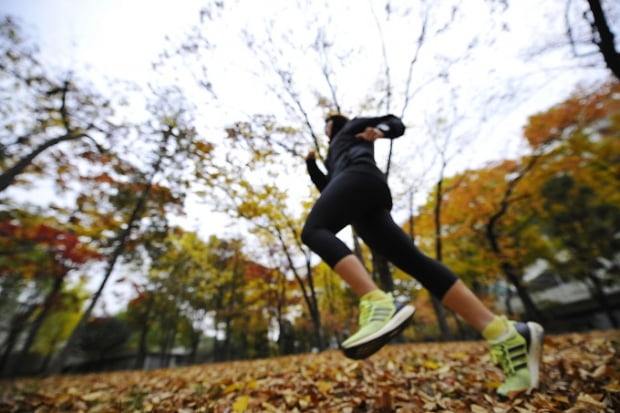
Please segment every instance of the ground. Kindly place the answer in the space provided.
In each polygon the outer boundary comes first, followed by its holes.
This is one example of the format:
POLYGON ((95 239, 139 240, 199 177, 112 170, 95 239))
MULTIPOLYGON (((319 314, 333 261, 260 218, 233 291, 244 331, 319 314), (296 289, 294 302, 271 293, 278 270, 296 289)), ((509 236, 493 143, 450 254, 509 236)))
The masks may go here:
POLYGON ((475 413, 490 412, 620 412, 620 330, 548 336, 545 340, 541 388, 528 395, 522 393, 506 398, 496 395, 495 390, 501 380, 501 372, 490 364, 486 343, 479 342, 424 343, 389 345, 367 360, 355 361, 347 359, 338 351, 238 362, 221 363, 152 371, 135 371, 73 376, 61 376, 0 382, 0 412, 215 412, 471 412, 475 413))

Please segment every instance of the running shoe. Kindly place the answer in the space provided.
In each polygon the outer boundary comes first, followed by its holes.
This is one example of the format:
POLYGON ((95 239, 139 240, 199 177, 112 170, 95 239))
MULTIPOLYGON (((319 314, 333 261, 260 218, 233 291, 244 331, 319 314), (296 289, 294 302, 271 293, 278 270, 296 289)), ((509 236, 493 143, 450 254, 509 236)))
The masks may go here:
POLYGON ((539 373, 541 362, 544 333, 543 327, 537 323, 531 322, 526 323, 507 321, 508 331, 504 338, 489 342, 492 362, 501 366, 505 376, 505 381, 498 387, 497 392, 502 395, 507 396, 511 393, 524 391, 528 393, 539 386, 539 373))
POLYGON ((368 357, 375 353, 379 350, 406 327, 412 318, 415 311, 415 307, 409 303, 395 304, 392 294, 387 294, 387 298, 376 301, 372 301, 364 300, 360 302, 359 330, 341 344, 345 356, 354 359, 363 359, 368 357))

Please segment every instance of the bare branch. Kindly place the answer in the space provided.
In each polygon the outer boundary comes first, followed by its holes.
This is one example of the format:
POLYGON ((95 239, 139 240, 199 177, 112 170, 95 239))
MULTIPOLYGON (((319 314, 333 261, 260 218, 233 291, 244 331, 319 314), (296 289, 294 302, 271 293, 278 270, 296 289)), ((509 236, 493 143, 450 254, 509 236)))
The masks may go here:
POLYGON ((321 64, 321 70, 330 91, 332 101, 338 113, 342 113, 340 104, 338 103, 337 90, 335 85, 331 78, 330 68, 328 60, 329 55, 328 50, 331 44, 326 37, 325 31, 322 27, 317 30, 317 35, 314 46, 322 59, 321 64))
MULTIPOLYGON (((414 66, 418 60, 419 54, 425 39, 426 31, 428 20, 428 12, 425 15, 420 33, 416 42, 416 45, 413 56, 410 62, 409 67, 408 74, 405 86, 405 94, 404 92, 405 99, 401 113, 402 118, 409 104, 410 100, 413 95, 409 93, 411 88, 413 76, 413 72, 414 66)), ((416 91, 416 93, 422 88, 422 84, 416 91)))
MULTIPOLYGON (((390 112, 392 92, 392 83, 391 78, 390 65, 388 61, 387 50, 385 38, 379 19, 371 4, 370 5, 371 12, 376 24, 380 40, 382 52, 384 69, 385 89, 385 103, 386 107, 385 109, 388 113, 390 112)), ((389 164, 388 167, 389 170, 389 164)))

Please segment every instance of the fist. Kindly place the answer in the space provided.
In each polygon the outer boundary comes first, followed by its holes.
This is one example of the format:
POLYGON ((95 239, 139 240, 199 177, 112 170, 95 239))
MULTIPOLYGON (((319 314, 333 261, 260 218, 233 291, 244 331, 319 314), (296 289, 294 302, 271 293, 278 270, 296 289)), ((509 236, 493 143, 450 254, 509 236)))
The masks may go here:
POLYGON ((379 138, 382 138, 384 135, 382 131, 377 128, 371 127, 367 127, 364 131, 355 135, 356 138, 361 139, 363 139, 372 142, 379 138))

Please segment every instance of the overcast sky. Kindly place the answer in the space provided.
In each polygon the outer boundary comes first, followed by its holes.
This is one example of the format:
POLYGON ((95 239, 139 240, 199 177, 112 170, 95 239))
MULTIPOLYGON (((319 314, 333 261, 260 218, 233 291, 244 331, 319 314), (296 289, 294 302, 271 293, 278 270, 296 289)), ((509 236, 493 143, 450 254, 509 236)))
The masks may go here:
MULTIPOLYGON (((206 2, 201 0, 0 0, 0 12, 18 17, 26 34, 39 44, 46 60, 62 70, 73 70, 81 77, 123 79, 144 83, 155 79, 151 64, 168 44, 166 36, 179 41, 194 27, 201 24, 200 10, 206 2)), ((243 46, 239 32, 245 29, 259 37, 268 24, 275 30, 289 31, 292 42, 306 42, 314 33, 303 22, 305 10, 299 10, 294 1, 278 0, 248 1, 224 2, 230 12, 223 24, 209 23, 218 33, 212 36, 219 49, 218 61, 210 66, 210 75, 221 100, 233 119, 235 109, 240 113, 264 110, 264 96, 249 96, 245 82, 257 82, 250 74, 257 71, 256 62, 243 46), (227 6, 238 3, 242 6, 227 6)), ((472 90, 492 87, 492 77, 488 85, 473 84, 476 75, 487 76, 491 73, 514 72, 529 76, 538 69, 538 65, 527 57, 528 50, 540 46, 543 33, 551 43, 561 41, 563 19, 558 18, 561 8, 546 8, 537 0, 512 1, 506 20, 510 30, 505 32, 498 23, 488 37, 498 39, 493 46, 478 48, 476 59, 465 70, 453 71, 453 76, 464 84, 472 83, 472 90)), ((363 47, 369 54, 370 63, 380 57, 379 30, 388 39, 390 57, 395 63, 399 53, 407 61, 417 27, 399 26, 395 19, 377 30, 372 12, 380 14, 384 5, 389 3, 397 10, 398 2, 370 1, 331 1, 329 13, 337 14, 331 31, 339 46, 355 48, 363 47)), ((441 41, 433 45, 432 53, 449 55, 449 51, 468 41, 479 28, 489 24, 489 0, 465 0, 460 3, 470 15, 459 25, 453 23, 453 36, 444 36, 441 41)), ((341 79, 345 105, 356 111, 361 95, 357 95, 377 72, 372 64, 358 65, 341 79)), ((563 97, 584 74, 576 74, 573 82, 565 79, 563 88, 549 82, 547 90, 539 90, 537 100, 530 103, 532 110, 537 111, 563 97)), ((305 63, 299 55, 299 67, 292 67, 300 73, 305 63)), ((394 64, 393 76, 398 76, 398 69, 407 66, 394 64)), ((526 115, 519 113, 517 123, 524 124, 526 115)), ((307 3, 321 7, 321 0, 307 3)), ((558 67, 566 63, 557 61, 558 67)))
POLYGON ((36 40, 45 56, 61 68, 86 67, 95 75, 119 79, 142 80, 146 74, 151 73, 151 64, 164 45, 166 36, 178 37, 184 34, 190 26, 199 22, 199 13, 202 1, 190 0, 174 1, 154 0, 0 0, 0 9, 3 13, 18 16, 26 34, 36 40))

